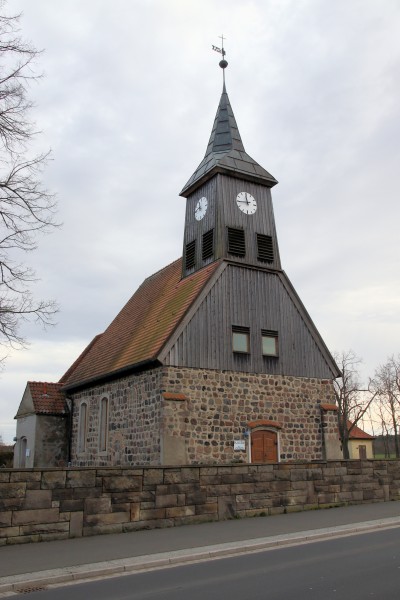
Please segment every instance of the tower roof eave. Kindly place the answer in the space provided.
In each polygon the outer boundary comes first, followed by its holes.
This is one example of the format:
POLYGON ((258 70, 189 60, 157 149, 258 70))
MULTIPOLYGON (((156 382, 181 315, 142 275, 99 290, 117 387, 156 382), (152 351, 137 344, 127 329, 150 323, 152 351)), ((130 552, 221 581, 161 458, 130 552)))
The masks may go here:
POLYGON ((274 177, 249 156, 246 152, 238 150, 232 150, 229 152, 213 153, 205 157, 183 188, 179 195, 187 198, 194 191, 217 173, 225 173, 231 176, 266 185, 271 188, 279 182, 274 177))

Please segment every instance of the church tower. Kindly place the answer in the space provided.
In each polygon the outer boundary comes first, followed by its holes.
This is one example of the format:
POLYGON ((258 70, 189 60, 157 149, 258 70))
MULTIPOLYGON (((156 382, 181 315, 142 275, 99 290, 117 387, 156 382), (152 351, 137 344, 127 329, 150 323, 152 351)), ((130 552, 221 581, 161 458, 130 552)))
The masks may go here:
MULTIPOLYGON (((271 196, 271 189, 278 181, 246 153, 230 103, 224 80, 223 89, 211 134, 204 158, 179 194, 187 199, 183 254, 183 277, 190 275, 214 260, 223 259, 275 270, 281 269, 271 196)), ((219 64, 224 70, 228 63, 223 59, 219 64)))

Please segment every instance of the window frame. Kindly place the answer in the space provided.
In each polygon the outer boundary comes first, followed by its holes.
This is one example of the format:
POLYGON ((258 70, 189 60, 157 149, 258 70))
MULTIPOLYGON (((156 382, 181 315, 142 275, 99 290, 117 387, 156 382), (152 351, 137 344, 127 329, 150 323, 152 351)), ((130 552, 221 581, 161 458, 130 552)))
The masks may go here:
POLYGON ((272 330, 267 330, 261 329, 261 348, 262 356, 268 358, 273 358, 279 356, 279 338, 278 331, 272 330), (273 339, 275 344, 275 353, 268 353, 264 352, 264 344, 263 342, 265 338, 269 340, 273 339))
POLYGON ((250 353, 250 328, 241 326, 232 326, 232 349, 234 354, 249 355, 250 353), (246 350, 242 350, 235 348, 235 335, 246 336, 246 350))
POLYGON ((78 436, 77 453, 82 454, 86 453, 87 449, 87 440, 88 418, 88 402, 85 400, 80 403, 79 408, 78 431, 78 436))

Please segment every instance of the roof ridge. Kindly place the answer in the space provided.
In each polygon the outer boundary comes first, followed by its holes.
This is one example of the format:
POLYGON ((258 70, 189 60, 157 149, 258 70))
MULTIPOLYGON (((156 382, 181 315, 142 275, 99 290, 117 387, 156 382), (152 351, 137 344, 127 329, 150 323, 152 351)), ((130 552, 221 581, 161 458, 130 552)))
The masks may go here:
POLYGON ((139 287, 137 291, 144 285, 144 283, 153 278, 157 276, 163 271, 169 268, 176 263, 177 263, 182 260, 182 257, 179 257, 167 265, 163 267, 154 273, 145 278, 141 285, 139 287))
POLYGON ((95 336, 89 343, 77 358, 62 376, 59 380, 59 384, 63 385, 67 379, 68 379, 84 358, 89 351, 100 338, 104 334, 100 333, 95 336))

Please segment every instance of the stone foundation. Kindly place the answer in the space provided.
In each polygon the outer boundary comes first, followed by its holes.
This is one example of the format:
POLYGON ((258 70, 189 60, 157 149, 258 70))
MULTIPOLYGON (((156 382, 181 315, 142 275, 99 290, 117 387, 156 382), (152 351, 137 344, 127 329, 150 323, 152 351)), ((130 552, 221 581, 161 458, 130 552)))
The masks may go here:
POLYGON ((24 543, 171 526, 232 518, 265 515, 342 505, 393 500, 400 500, 400 461, 351 460, 293 464, 255 465, 151 467, 131 468, 81 468, 42 470, 0 470, 0 545, 24 543))

